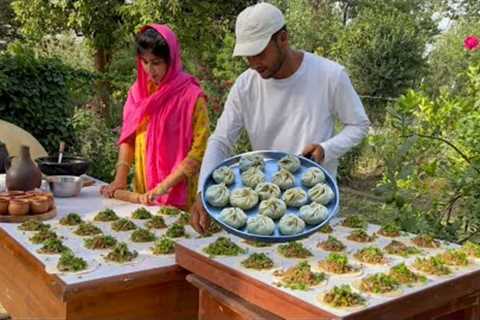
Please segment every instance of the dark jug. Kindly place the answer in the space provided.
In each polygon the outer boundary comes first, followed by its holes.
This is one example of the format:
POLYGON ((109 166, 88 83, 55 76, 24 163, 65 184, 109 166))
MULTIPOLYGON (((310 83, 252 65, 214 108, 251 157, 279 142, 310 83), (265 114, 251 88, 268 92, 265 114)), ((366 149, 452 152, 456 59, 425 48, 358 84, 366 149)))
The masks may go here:
POLYGON ((6 172, 6 166, 8 161, 9 155, 8 151, 5 144, 4 143, 0 141, 0 174, 2 174, 6 172))
MULTIPOLYGON (((41 183, 42 175, 40 170, 31 159, 30 150, 28 146, 22 145, 18 159, 7 164, 6 180, 6 184, 7 190, 12 191, 16 190, 27 191, 33 190, 40 187, 41 183)), ((9 159, 16 158, 14 157, 10 157, 9 159)))

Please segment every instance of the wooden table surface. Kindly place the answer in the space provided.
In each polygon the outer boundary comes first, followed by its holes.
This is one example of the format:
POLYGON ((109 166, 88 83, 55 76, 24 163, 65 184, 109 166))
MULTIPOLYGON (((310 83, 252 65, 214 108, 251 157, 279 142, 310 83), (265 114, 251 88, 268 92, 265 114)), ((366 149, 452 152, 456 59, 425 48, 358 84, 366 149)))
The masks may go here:
MULTIPOLYGON (((0 301, 13 319, 89 319, 108 320, 193 319, 197 319, 198 307, 198 290, 184 279, 188 272, 175 264, 173 256, 165 263, 155 266, 155 262, 144 263, 145 267, 135 266, 126 268, 116 267, 111 273, 109 268, 102 267, 100 271, 75 277, 67 277, 46 273, 44 264, 37 255, 26 247, 25 241, 18 239, 12 231, 13 225, 0 224, 0 301)), ((104 202, 98 195, 98 186, 81 190, 84 198, 72 199, 57 199, 57 207, 61 216, 72 210, 81 214, 92 211, 92 206, 97 210, 104 207, 104 202)), ((112 202, 107 207, 113 207, 112 202)))
MULTIPOLYGON (((239 270, 229 267, 193 250, 182 242, 176 245, 176 260, 178 264, 188 270, 201 281, 203 279, 234 295, 238 301, 243 301, 254 305, 283 319, 305 320, 310 319, 381 320, 409 319, 422 320, 434 319, 451 320, 469 320, 480 319, 480 271, 476 271, 398 298, 389 300, 386 302, 349 315, 339 316, 325 310, 319 306, 308 303, 273 286, 260 281, 239 270)), ((208 292, 216 291, 205 287, 208 292)), ((200 304, 200 310, 206 308, 200 304)), ((199 283, 195 279, 192 283, 199 283)), ((207 317, 203 320, 213 319, 207 317)))

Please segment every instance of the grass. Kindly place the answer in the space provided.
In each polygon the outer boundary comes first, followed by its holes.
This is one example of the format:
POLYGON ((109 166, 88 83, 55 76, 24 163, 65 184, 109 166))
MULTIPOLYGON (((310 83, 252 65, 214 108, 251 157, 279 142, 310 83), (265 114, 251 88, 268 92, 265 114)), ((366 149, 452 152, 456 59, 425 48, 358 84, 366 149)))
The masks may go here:
POLYGON ((340 195, 340 216, 359 215, 363 217, 371 223, 380 224, 384 223, 385 219, 382 208, 383 202, 375 199, 372 197, 368 196, 368 194, 362 195, 362 193, 348 188, 341 188, 340 195))

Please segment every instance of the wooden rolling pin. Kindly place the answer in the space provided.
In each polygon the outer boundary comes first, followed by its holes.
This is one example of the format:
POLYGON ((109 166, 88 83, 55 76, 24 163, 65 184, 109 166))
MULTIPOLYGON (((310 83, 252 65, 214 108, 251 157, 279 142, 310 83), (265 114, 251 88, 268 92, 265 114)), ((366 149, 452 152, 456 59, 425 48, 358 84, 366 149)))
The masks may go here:
POLYGON ((113 195, 113 198, 124 201, 135 203, 140 203, 140 194, 138 193, 125 190, 116 190, 113 195))

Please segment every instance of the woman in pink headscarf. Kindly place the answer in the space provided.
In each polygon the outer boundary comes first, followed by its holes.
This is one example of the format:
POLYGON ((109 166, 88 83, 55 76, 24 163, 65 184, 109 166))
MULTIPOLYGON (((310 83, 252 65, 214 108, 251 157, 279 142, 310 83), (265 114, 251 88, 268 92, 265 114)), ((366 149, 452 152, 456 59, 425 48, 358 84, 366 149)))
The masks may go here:
POLYGON ((100 190, 105 197, 112 197, 115 190, 127 188, 127 178, 131 164, 135 162, 135 177, 134 186, 136 192, 142 193, 141 200, 144 204, 156 204, 173 206, 187 210, 194 201, 197 187, 198 173, 209 134, 208 115, 205 96, 196 79, 183 71, 180 53, 180 45, 174 32, 167 25, 150 24, 143 27, 136 36, 137 56, 137 79, 129 91, 123 114, 123 123, 119 143, 120 149, 114 181, 100 190))

